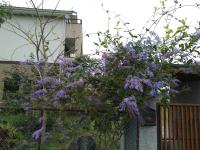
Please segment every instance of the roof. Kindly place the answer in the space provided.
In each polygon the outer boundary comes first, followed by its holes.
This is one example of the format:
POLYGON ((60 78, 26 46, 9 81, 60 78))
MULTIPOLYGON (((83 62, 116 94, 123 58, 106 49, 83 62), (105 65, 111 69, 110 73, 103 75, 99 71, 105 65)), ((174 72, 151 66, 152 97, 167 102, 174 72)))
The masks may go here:
POLYGON ((193 81, 200 80, 200 65, 198 64, 194 64, 190 65, 173 65, 173 73, 176 77, 177 78, 182 81, 193 81))
POLYGON ((72 16, 77 16, 77 12, 73 11, 60 10, 46 9, 37 9, 37 12, 34 8, 18 7, 12 7, 12 10, 13 14, 18 15, 37 15, 37 13, 41 16, 57 17, 69 15, 72 16))

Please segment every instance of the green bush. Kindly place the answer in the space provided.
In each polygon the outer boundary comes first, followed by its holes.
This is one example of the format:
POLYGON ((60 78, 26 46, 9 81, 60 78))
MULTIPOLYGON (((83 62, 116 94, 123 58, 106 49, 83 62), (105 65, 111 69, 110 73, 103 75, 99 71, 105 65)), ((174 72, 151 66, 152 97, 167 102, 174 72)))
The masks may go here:
POLYGON ((10 149, 16 146, 20 141, 21 137, 20 133, 15 129, 17 128, 15 128, 9 124, 0 124, 0 149, 10 149))

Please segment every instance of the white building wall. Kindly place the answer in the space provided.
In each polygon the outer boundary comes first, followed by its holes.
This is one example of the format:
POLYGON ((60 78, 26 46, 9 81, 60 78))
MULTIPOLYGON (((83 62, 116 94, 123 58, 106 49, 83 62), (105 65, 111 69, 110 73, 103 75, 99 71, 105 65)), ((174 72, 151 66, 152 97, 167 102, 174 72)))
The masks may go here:
MULTIPOLYGON (((39 25, 39 20, 34 17, 30 16, 21 16, 17 15, 19 16, 13 16, 12 20, 7 21, 14 25, 18 28, 20 28, 20 30, 15 28, 8 23, 3 23, 0 29, 0 61, 2 60, 17 61, 22 61, 28 59, 31 53, 35 54, 35 49, 34 45, 30 42, 31 41, 23 38, 24 37, 28 37, 24 35, 26 34, 33 39, 31 40, 35 41, 36 37, 35 36, 35 31, 37 34, 41 33, 39 25), (25 34, 20 31, 21 30, 26 33, 25 34)), ((52 31, 47 38, 50 44, 49 46, 49 50, 51 53, 54 52, 54 55, 48 60, 53 61, 58 54, 62 51, 64 50, 65 31, 66 25, 66 24, 63 18, 58 18, 53 20, 49 23, 45 29, 45 35, 52 31)), ((47 20, 42 17, 41 18, 43 21, 47 20)))

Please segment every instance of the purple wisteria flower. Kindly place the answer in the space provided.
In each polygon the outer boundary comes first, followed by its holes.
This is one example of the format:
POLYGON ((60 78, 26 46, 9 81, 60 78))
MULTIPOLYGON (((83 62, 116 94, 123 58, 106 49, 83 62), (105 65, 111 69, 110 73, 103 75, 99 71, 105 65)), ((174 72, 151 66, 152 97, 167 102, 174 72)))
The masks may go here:
POLYGON ((26 65, 33 65, 40 66, 45 65, 45 61, 39 60, 41 61, 32 60, 34 59, 28 59, 30 60, 23 61, 19 64, 26 65))
POLYGON ((55 85, 58 86, 62 85, 62 83, 59 79, 55 79, 54 82, 55 85))
POLYGON ((45 88, 49 91, 54 91, 56 88, 56 86, 54 85, 49 85, 49 86, 45 88))
POLYGON ((180 49, 180 48, 175 47, 173 50, 173 54, 176 55, 181 52, 180 49))
POLYGON ((49 83, 52 82, 52 78, 48 77, 44 77, 40 80, 38 80, 37 79, 36 84, 40 85, 44 85, 49 83))
POLYGON ((41 96, 42 96, 42 95, 47 93, 47 90, 45 89, 40 89, 36 91, 32 94, 32 98, 37 98, 41 96))
POLYGON ((129 109, 128 110, 132 116, 132 117, 139 116, 139 112, 135 96, 133 96, 125 98, 120 104, 119 107, 119 111, 125 111, 125 109, 129 109))
POLYGON ((157 81, 159 82, 155 82, 153 86, 154 86, 155 89, 158 89, 162 88, 166 86, 166 83, 163 81, 157 81))
POLYGON ((154 72, 159 68, 159 65, 154 63, 153 63, 149 65, 149 70, 150 70, 154 72))
POLYGON ((111 54, 107 53, 104 52, 102 55, 102 60, 106 63, 112 58, 111 54))
POLYGON ((138 54, 138 60, 142 62, 145 62, 146 61, 148 57, 147 52, 144 51, 138 54))
POLYGON ((152 37, 151 40, 151 44, 153 45, 157 45, 158 46, 162 44, 162 42, 160 38, 157 33, 153 32, 155 31, 151 31, 149 32, 152 37))
POLYGON ((149 46, 152 45, 152 38, 148 36, 149 37, 144 38, 143 41, 145 46, 149 46))
POLYGON ((152 89, 150 92, 150 95, 153 97, 157 97, 158 95, 158 91, 156 89, 152 89))
POLYGON ((166 53, 161 55, 160 57, 161 61, 167 61, 165 60, 171 59, 169 58, 173 55, 171 54, 173 53, 167 52, 166 53))
POLYGON ((184 58, 189 56, 192 55, 188 52, 186 52, 182 54, 182 55, 180 56, 184 58))
POLYGON ((61 90, 56 93, 56 97, 62 97, 65 93, 65 91, 63 90, 61 90))
POLYGON ((81 69, 81 66, 68 66, 63 68, 64 74, 67 78, 68 77, 74 72, 79 69, 81 69))
POLYGON ((142 45, 146 46, 150 46, 154 45, 159 46, 162 44, 162 41, 158 35, 156 35, 149 37, 149 36, 144 38, 143 37, 141 41, 142 45))
POLYGON ((135 49, 133 47, 133 43, 132 42, 128 42, 125 46, 125 48, 129 51, 135 51, 135 49))
POLYGON ((70 59, 63 56, 60 56, 57 61, 57 62, 60 66, 60 67, 64 69, 64 67, 67 67, 74 66, 73 61, 72 63, 72 59, 71 61, 70 59))
POLYGON ((153 31, 149 31, 149 34, 152 36, 157 36, 157 33, 153 31))
POLYGON ((140 92, 143 92, 143 87, 142 82, 140 78, 136 76, 132 77, 130 79, 130 77, 127 79, 126 79, 124 88, 127 89, 134 89, 140 92))
POLYGON ((104 52, 102 55, 102 63, 101 67, 102 73, 107 74, 109 71, 108 67, 107 69, 107 64, 112 61, 110 60, 113 58, 113 54, 112 53, 108 53, 104 52))
POLYGON ((144 72, 147 77, 151 78, 155 77, 154 76, 153 70, 152 72, 148 67, 144 72))
POLYGON ((80 80, 69 83, 68 83, 64 86, 66 90, 69 90, 80 87, 84 85, 84 80, 80 79, 80 80))
POLYGON ((39 122, 40 124, 44 121, 44 117, 40 117, 38 120, 38 124, 39 122))
POLYGON ((194 36, 198 38, 200 38, 200 31, 195 31, 197 32, 193 33, 193 37, 194 36))
POLYGON ((134 50, 130 50, 132 51, 128 51, 128 53, 129 57, 133 60, 135 60, 139 57, 138 56, 134 50))
POLYGON ((148 86, 150 87, 154 86, 153 85, 150 79, 142 79, 142 83, 143 83, 148 86))
POLYGON ((62 85, 62 82, 58 79, 57 79, 50 77, 44 77, 40 80, 37 80, 36 83, 36 87, 40 88, 44 86, 47 88, 45 89, 52 90, 53 90, 57 87, 62 85))
POLYGON ((33 132, 32 137, 33 138, 36 140, 40 137, 41 134, 44 129, 43 127, 33 132))
POLYGON ((122 62, 122 66, 127 66, 129 63, 129 61, 127 60, 123 60, 122 62))
POLYGON ((54 100, 58 100, 63 97, 64 97, 64 96, 66 92, 64 90, 61 90, 57 91, 54 97, 54 100))

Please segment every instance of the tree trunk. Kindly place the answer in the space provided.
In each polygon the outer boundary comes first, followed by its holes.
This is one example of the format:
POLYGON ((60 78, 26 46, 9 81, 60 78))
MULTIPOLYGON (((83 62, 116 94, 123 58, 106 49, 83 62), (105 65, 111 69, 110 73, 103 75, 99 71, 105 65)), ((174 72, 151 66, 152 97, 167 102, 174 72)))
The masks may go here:
POLYGON ((43 128, 43 129, 40 136, 38 140, 38 145, 37 150, 42 150, 42 143, 44 142, 46 127, 46 112, 43 108, 41 111, 41 116, 40 117, 42 118, 41 123, 41 128, 43 128))
POLYGON ((140 142, 140 123, 139 116, 136 117, 137 121, 137 125, 136 129, 137 127, 136 131, 137 129, 136 140, 136 150, 140 150, 139 144, 140 144, 139 140, 140 142))

